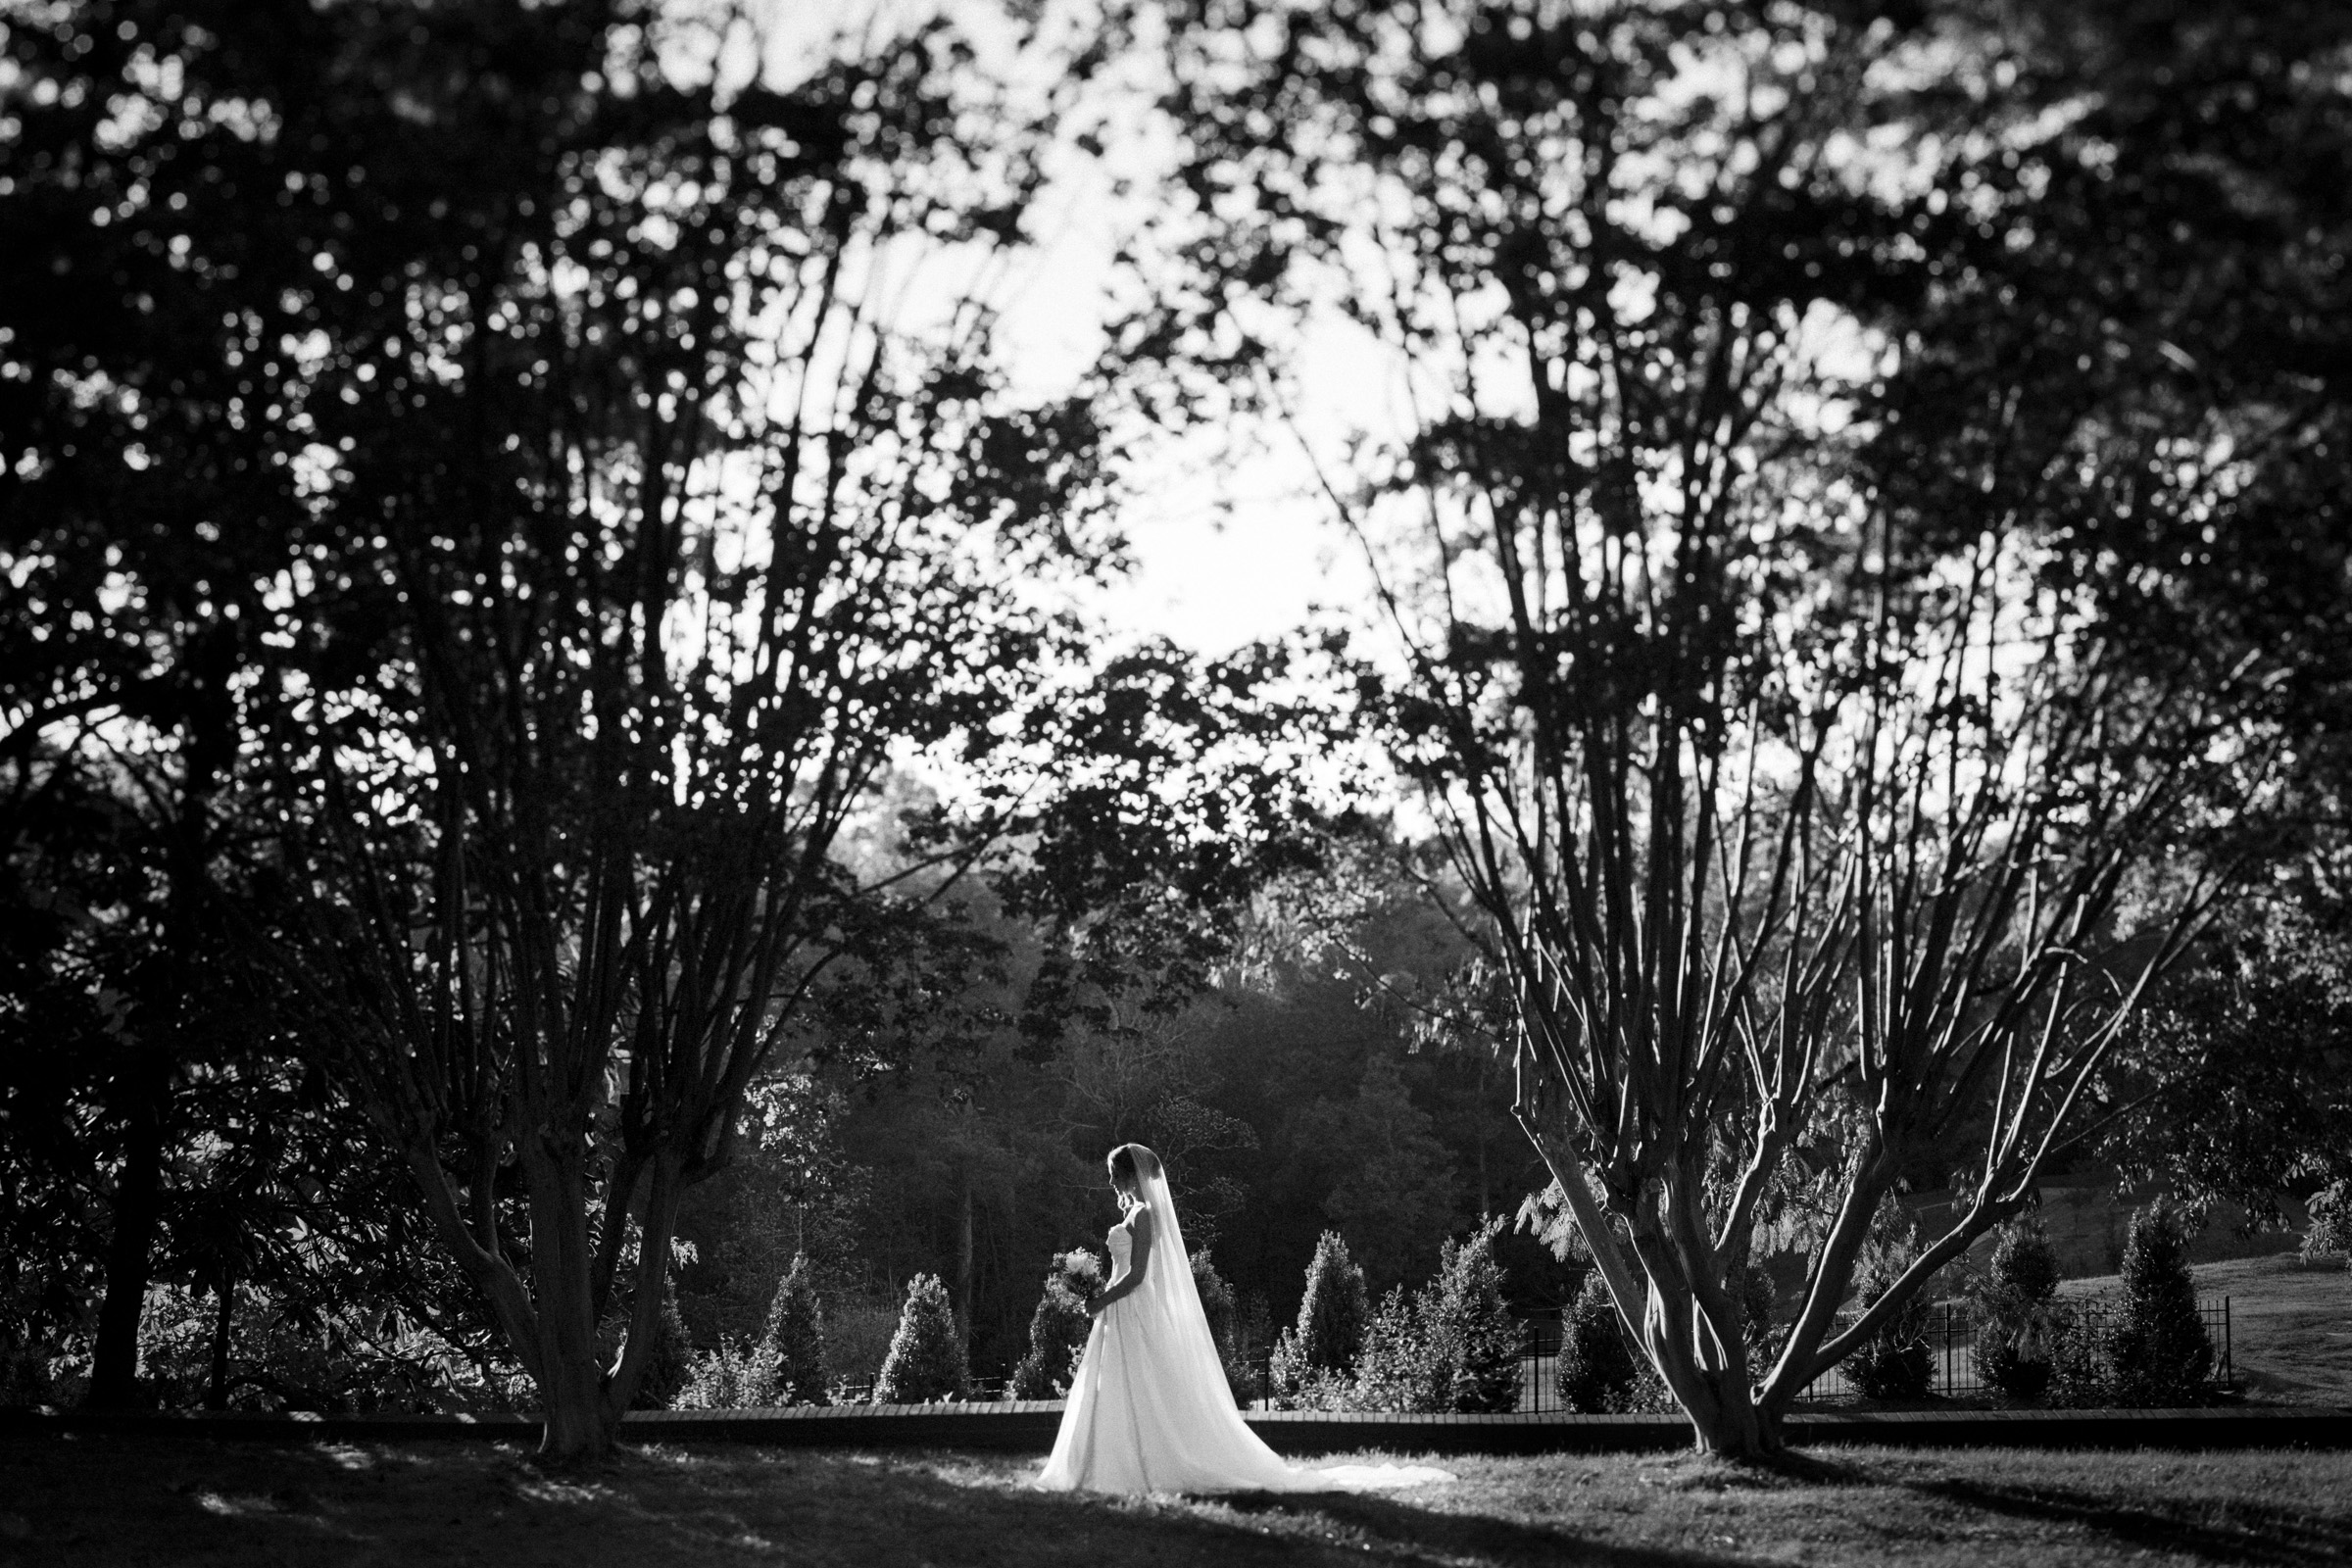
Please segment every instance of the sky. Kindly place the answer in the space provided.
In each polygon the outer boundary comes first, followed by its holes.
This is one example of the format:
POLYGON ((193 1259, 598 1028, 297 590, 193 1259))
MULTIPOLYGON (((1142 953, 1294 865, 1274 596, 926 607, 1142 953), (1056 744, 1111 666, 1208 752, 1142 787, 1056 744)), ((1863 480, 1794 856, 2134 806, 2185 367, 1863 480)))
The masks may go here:
MULTIPOLYGON (((1121 522, 1132 548, 1134 571, 1093 604, 1114 640, 1159 635, 1212 656, 1289 632, 1322 609, 1356 612, 1370 601, 1370 580, 1353 544, 1314 489, 1314 470, 1294 433, 1261 430, 1246 441, 1147 439, 1136 452, 1121 522)), ((1113 127, 1104 159, 1071 158, 1025 226, 1032 241, 998 295, 1006 368, 1020 392, 1042 398, 1061 393, 1101 351, 1102 321, 1111 309, 1120 229, 1140 217, 1133 198, 1117 200, 1108 185, 1121 172, 1150 189, 1151 131, 1138 123, 1113 127)), ((1308 406, 1301 411, 1305 436, 1327 454, 1356 428, 1385 423, 1381 370, 1337 331, 1309 331, 1297 371, 1308 406)), ((770 64, 805 58, 837 28, 891 25, 943 3, 986 45, 1003 22, 995 6, 952 0, 768 0, 762 5, 770 64)), ((991 67, 1019 70, 1009 47, 991 67)))

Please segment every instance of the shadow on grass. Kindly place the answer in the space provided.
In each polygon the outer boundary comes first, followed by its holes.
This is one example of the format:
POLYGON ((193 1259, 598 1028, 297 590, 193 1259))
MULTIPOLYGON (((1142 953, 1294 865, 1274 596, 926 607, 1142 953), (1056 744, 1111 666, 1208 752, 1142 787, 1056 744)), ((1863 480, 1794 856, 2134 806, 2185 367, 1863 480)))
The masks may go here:
POLYGON ((1989 1482, 1968 1477, 1938 1480, 1889 1476, 1849 1461, 1794 1452, 1777 1458, 1766 1469, 1794 1481, 1864 1488, 1890 1488, 2033 1524, 2082 1527, 2136 1550, 2192 1554, 2200 1560, 2274 1565, 2278 1568, 2330 1568, 2352 1561, 2352 1525, 2234 1497, 2222 1500, 2189 1496, 2171 1506, 2134 1504, 2055 1482, 2027 1483, 1989 1482), (2224 1523, 2193 1517, 2193 1513, 2216 1509, 2228 1514, 2224 1523))
POLYGON ((1308 1528, 1325 1519, 1342 1526, 1353 1537, 1356 1553, 1446 1562, 1486 1561, 1587 1565, 1609 1568, 1729 1568, 1754 1559, 1676 1548, 1598 1542, 1567 1532, 1483 1514, 1431 1511, 1371 1494, 1335 1493, 1297 1494, 1246 1494, 1219 1499, 1236 1512, 1265 1521, 1270 1535, 1284 1535, 1287 1515, 1308 1528))
POLYGON ((944 1455, 895 1458, 788 1451, 635 1451, 599 1464, 546 1468, 512 1447, 420 1448, 342 1445, 305 1448, 95 1437, 70 1442, 0 1442, 0 1493, 15 1494, 29 1537, 0 1541, 0 1561, 26 1550, 32 1560, 113 1565, 327 1562, 354 1567, 466 1559, 510 1568, 760 1563, 1020 1565, 1179 1564, 1252 1565, 1477 1558, 1658 1568, 1729 1562, 1728 1558, 1594 1543, 1569 1533, 1496 1520, 1432 1513, 1388 1499, 1343 1494, 1200 1502, 1042 1494, 1018 1485, 1026 1470, 944 1455))

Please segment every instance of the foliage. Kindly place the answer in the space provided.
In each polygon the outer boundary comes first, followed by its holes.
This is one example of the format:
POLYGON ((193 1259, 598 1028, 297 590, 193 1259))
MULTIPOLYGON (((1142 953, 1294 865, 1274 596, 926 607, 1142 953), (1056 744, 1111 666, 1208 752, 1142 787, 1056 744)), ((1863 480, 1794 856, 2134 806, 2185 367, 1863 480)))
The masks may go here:
POLYGON ((2112 1338, 2118 1303, 2111 1293, 2056 1302, 2050 1347, 2047 1396, 2050 1405, 2063 1408, 2100 1408, 2114 1405, 2118 1398, 2112 1338))
POLYGON ((790 1387, 774 1346, 763 1340, 741 1342, 723 1337, 715 1348, 695 1357, 684 1384, 670 1404, 673 1408, 721 1410, 768 1407, 780 1402, 779 1391, 790 1387))
POLYGON ((959 1398, 969 1392, 970 1377, 962 1342, 944 1283, 933 1275, 917 1275, 910 1281, 899 1326, 875 1383, 874 1403, 915 1403, 959 1398))
POLYGON ((366 1411, 439 1411, 458 1401, 496 1407, 512 1403, 504 1379, 490 1381, 454 1346, 396 1311, 367 1311, 359 1302, 316 1315, 259 1289, 231 1290, 224 1320, 221 1298, 215 1292, 168 1284, 152 1288, 141 1320, 139 1350, 142 1386, 165 1406, 338 1413, 366 1411))
POLYGON ((1629 1341, 1617 1308, 1599 1272, 1592 1269, 1563 1317, 1561 1345, 1555 1366, 1555 1388, 1565 1407, 1585 1413, 1623 1413, 1650 1408, 1655 1374, 1639 1348, 1629 1341))
POLYGON ((790 1268, 779 1283, 758 1349, 769 1358, 773 1383, 760 1391, 762 1404, 827 1404, 823 1311, 815 1290, 814 1270, 806 1254, 796 1253, 790 1268))
POLYGON ((1465 1239, 1447 1241, 1443 1248, 1438 1278, 1425 1296, 1424 1321, 1436 1361, 1443 1369, 1442 1389, 1446 1409, 1468 1413, 1505 1412, 1518 1408, 1524 1332, 1505 1299, 1502 1272, 1494 1257, 1494 1242, 1504 1222, 1495 1216, 1465 1239))
POLYGON ((2352 1254, 2352 1181, 2339 1180, 2314 1194, 2306 1202, 2309 1223, 2299 1247, 2300 1254, 2308 1261, 2326 1254, 2352 1254))
MULTIPOLYGON (((2252 1223, 2280 1224, 2279 1198, 2288 1192, 2352 1177, 2352 1069, 2338 1044, 2352 1032, 2352 962, 2341 887, 2340 849, 2291 843, 2271 856, 2273 881, 2306 885, 2291 903, 2249 910, 2199 955, 2199 962, 2156 997, 2128 1043, 2127 1068, 2114 1085, 2129 1106, 2101 1145, 2126 1182, 2194 1201, 2224 1200, 2243 1207, 2252 1223)), ((2325 792, 2314 789, 2305 809, 2330 810, 2325 792)))
MULTIPOLYGON (((1927 1337, 1931 1313, 1925 1298, 1914 1295, 1855 1348, 1845 1366, 1857 1390, 1869 1398, 1913 1399, 1927 1394, 1934 1376, 1934 1355, 1927 1337)), ((1915 1227, 1899 1201, 1890 1195, 1884 1200, 1856 1277, 1856 1306, 1866 1313, 1915 1262, 1918 1249, 1915 1227)))
POLYGON ((1058 1256, 1046 1276, 1044 1290, 1030 1322, 1028 1349, 1012 1372, 1007 1393, 1015 1399, 1049 1399, 1062 1396, 1069 1389, 1093 1324, 1086 1303, 1105 1283, 1102 1261, 1088 1250, 1080 1249, 1058 1256))
POLYGON ((1524 1333, 1504 1298, 1501 1272, 1494 1258, 1494 1242, 1504 1221, 1495 1217, 1464 1239, 1445 1242, 1436 1278, 1409 1297, 1401 1286, 1391 1289, 1368 1325, 1355 1366, 1350 1408, 1411 1412, 1496 1413, 1518 1408, 1524 1333))
POLYGON ((1981 1378, 1994 1390, 2013 1398, 2034 1398, 2050 1386, 2053 1345, 2062 1322, 2055 1300, 2060 1276, 2057 1255, 2038 1217, 2027 1215, 2006 1223, 1998 1232, 1985 1276, 1978 1284, 1973 1300, 1975 1364, 1981 1378))
POLYGON ((1762 1198, 1800 1160, 1838 1189, 1762 1407, 1775 1411, 1868 1340, 1912 1362, 1900 1319, 1938 1267, 2023 1204, 2049 1152, 2084 1123, 2138 998, 2186 952, 2242 864, 2225 835, 2256 830, 2294 717, 2274 699, 2342 595, 2338 541, 2313 519, 2343 487, 2346 402, 2283 369, 2302 323, 2341 304, 2343 281, 2304 252, 2310 233, 2344 234, 2339 131, 2314 96, 2348 24, 2307 9, 2221 33, 2107 6, 2063 26, 1971 8, 1702 8, 1206 0, 1175 7, 1167 108, 1196 203, 1170 208, 1141 268, 1152 287, 1126 341, 1171 363, 1201 408, 1295 407, 1294 353, 1335 310, 1413 393, 1390 439, 1359 433, 1315 454, 1331 504, 1373 561, 1388 650, 1364 675, 1368 722, 1440 829, 1422 869, 1477 906, 1465 924, 1511 1002, 1525 1130, 1544 1153, 1619 1295, 1658 1300, 1652 1354, 1708 1446, 1748 1452, 1774 1445, 1745 1364, 1740 1281, 1762 1198), (1880 1200, 1959 1142, 1982 1147, 1984 1178, 1858 1321, 1838 1326, 1880 1200), (2259 586, 2280 567, 2324 581, 2281 615, 2259 586), (2227 432, 2242 472, 2170 463, 2227 432), (1829 149, 1868 143, 1880 179, 1829 149), (2015 666, 1971 651, 2033 646, 2015 666), (1831 321, 1852 355, 1816 352, 1831 321))
POLYGON ((631 1407, 637 1409, 668 1409, 691 1382, 695 1368, 694 1346, 679 1309, 675 1289, 665 1268, 662 1272, 660 1302, 652 1343, 644 1356, 642 1372, 636 1384, 631 1407))
POLYGON ((1740 1291, 1741 1335, 1748 1364, 1753 1369, 1769 1368, 1786 1340, 1786 1326, 1776 1321, 1777 1290, 1772 1274, 1761 1259, 1751 1256, 1735 1279, 1740 1291))
POLYGON ((1425 1414, 1448 1409, 1451 1393, 1448 1364, 1435 1341, 1427 1313, 1428 1299, 1411 1298, 1403 1286, 1394 1287, 1383 1297, 1366 1329, 1348 1400, 1348 1409, 1425 1414))
POLYGON ((1300 1371, 1318 1371, 1344 1376, 1352 1370, 1363 1342, 1369 1316, 1367 1292, 1362 1271, 1353 1263, 1345 1240, 1335 1231, 1323 1232, 1307 1269, 1305 1290, 1291 1339, 1293 1362, 1300 1371))
POLYGON ((1260 1395, 1258 1371, 1251 1363, 1234 1292, 1204 1249, 1196 1250, 1192 1258, 1193 1279, 1231 1393, 1238 1405, 1245 1407, 1260 1395))
POLYGON ((2107 1344, 2116 1401, 2127 1406, 2172 1407, 2203 1401, 2214 1357, 2213 1341, 2200 1313, 2187 1254, 2189 1221, 2177 1207, 2160 1199, 2132 1216, 2122 1264, 2119 1298, 2107 1344))
POLYGON ((1366 1060, 1354 1100, 1326 1102, 1301 1119, 1294 1136, 1309 1147, 1322 1149, 1344 1174, 1322 1205, 1324 1213, 1348 1241, 1348 1252, 1364 1273, 1368 1293, 1411 1278, 1452 1227, 1459 1180, 1451 1154, 1436 1135, 1431 1117, 1411 1102, 1395 1057, 1377 1051, 1366 1060))

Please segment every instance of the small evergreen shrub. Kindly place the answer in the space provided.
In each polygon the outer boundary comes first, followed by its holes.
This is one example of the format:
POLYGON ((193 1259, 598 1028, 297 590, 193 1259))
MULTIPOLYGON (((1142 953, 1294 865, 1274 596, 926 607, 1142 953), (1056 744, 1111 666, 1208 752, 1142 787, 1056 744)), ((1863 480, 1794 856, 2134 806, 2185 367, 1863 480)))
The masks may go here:
POLYGON ((930 1274, 918 1274, 910 1281, 900 1322, 873 1391, 874 1403, 916 1403, 960 1398, 969 1393, 969 1373, 966 1354, 943 1281, 930 1274))
POLYGON ((1640 1390, 1647 1356, 1629 1344, 1620 1315, 1598 1268, 1590 1270, 1577 1297, 1564 1316, 1562 1340, 1555 1370, 1556 1391, 1567 1408, 1586 1413, 1624 1413, 1641 1408, 1640 1390))
POLYGON ((1517 1409, 1520 1393, 1523 1329, 1509 1311, 1503 1290, 1503 1273, 1494 1254, 1494 1242, 1502 1221, 1496 1218, 1460 1242, 1448 1240, 1442 1249, 1440 1273, 1421 1314, 1424 1330, 1441 1380, 1441 1408, 1461 1413, 1501 1413, 1517 1409))
POLYGON ((2300 1255, 2307 1263, 2328 1254, 2347 1254, 2347 1266, 2352 1268, 2352 1181, 2338 1180, 2320 1190, 2307 1202, 2309 1223, 2300 1245, 2300 1255))
POLYGON ((797 1252, 772 1300, 760 1344, 770 1369, 770 1381, 760 1403, 780 1405, 828 1403, 824 1360, 823 1315, 814 1288, 813 1270, 806 1256, 797 1252))
POLYGON ((1296 1331, 1296 1357, 1302 1368, 1344 1375, 1351 1371, 1358 1356, 1369 1318, 1369 1305, 1363 1272, 1351 1261, 1345 1241, 1334 1231, 1323 1232, 1309 1266, 1296 1331))
POLYGON ((765 1339, 740 1343, 722 1337, 718 1348, 694 1359, 686 1382, 672 1402, 672 1408, 720 1410, 765 1407, 777 1403, 778 1367, 773 1348, 765 1339))
MULTIPOLYGON (((1874 1399, 1915 1398, 1927 1394, 1934 1377, 1934 1356, 1928 1338, 1930 1307, 1923 1295, 1916 1293, 1852 1352, 1847 1361, 1847 1373, 1859 1393, 1874 1399)), ((1866 1312, 1884 1297, 1917 1257, 1912 1223, 1892 1195, 1886 1196, 1874 1219, 1871 1239, 1866 1243, 1856 1282, 1857 1306, 1866 1312)))
POLYGON ((1230 1286, 1217 1271, 1205 1250, 1193 1255, 1191 1263, 1195 1287, 1211 1333, 1218 1358, 1237 1405, 1246 1405, 1255 1397, 1256 1375, 1248 1358, 1240 1333, 1240 1313, 1230 1286))
POLYGON ((2117 1403, 2138 1407, 2161 1407, 2197 1402, 2203 1398, 2213 1358, 2212 1339, 2197 1308, 2194 1285, 2186 1254, 2188 1232, 2183 1215, 2161 1200, 2132 1216, 2121 1270, 2121 1290, 2107 1347, 2117 1403))
POLYGON ((1081 1248, 1056 1257, 1045 1280, 1044 1290, 1030 1324, 1028 1348, 1014 1369, 1007 1392, 1014 1399, 1050 1399, 1067 1394, 1092 1325, 1085 1303, 1103 1282, 1102 1262, 1090 1251, 1081 1248))
POLYGON ((1295 1329, 1285 1328, 1278 1334, 1269 1358, 1270 1392, 1278 1408, 1312 1410, 1347 1410, 1355 1408, 1357 1396, 1353 1374, 1308 1365, 1295 1329))
POLYGON ((1444 1357, 1433 1343, 1425 1301, 1409 1298, 1402 1286, 1392 1288, 1371 1317, 1358 1357, 1349 1407, 1360 1410, 1406 1413, 1435 1413, 1449 1408, 1449 1380, 1444 1357))
POLYGON ((1985 1277, 1975 1291, 1973 1302, 1975 1361, 1982 1379, 1995 1391, 2016 1399, 2036 1398, 2050 1390, 2054 1346, 2061 1324, 2055 1297, 2060 1275, 2056 1252, 2039 1218, 2026 1215, 2001 1227, 1985 1277))
POLYGON ((669 1409, 693 1376, 694 1348, 678 1307, 674 1289, 664 1269, 661 1311, 656 1322, 654 1343, 642 1367, 630 1407, 638 1409, 669 1409))
POLYGON ((2110 1327, 2115 1313, 2114 1297, 2103 1293, 2094 1298, 2053 1301, 2046 1397, 2051 1406, 2065 1408, 2104 1408, 2116 1404, 2110 1327))
POLYGON ((1391 1291, 1368 1327, 1357 1361, 1352 1401, 1353 1408, 1413 1413, 1497 1413, 1518 1408, 1523 1332, 1504 1301, 1502 1272, 1494 1255, 1493 1243, 1500 1222, 1496 1220, 1462 1241, 1444 1244, 1438 1277, 1409 1298, 1401 1287, 1391 1291))
POLYGON ((1268 1354, 1269 1395, 1280 1407, 1294 1407, 1302 1387, 1310 1373, 1294 1328, 1286 1327, 1278 1332, 1268 1354))

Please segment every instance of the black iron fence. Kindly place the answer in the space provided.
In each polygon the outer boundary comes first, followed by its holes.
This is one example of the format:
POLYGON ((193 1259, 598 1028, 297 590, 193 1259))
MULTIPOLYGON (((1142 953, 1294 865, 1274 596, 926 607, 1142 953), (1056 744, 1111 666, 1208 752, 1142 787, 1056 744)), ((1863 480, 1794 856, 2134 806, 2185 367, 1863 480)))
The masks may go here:
MULTIPOLYGON (((1945 1397, 1981 1396, 1994 1393, 1983 1379, 1976 1364, 1974 1312, 1966 1301, 1946 1300, 1931 1306, 1928 1341, 1936 1365, 1930 1393, 1945 1397)), ((2230 1298, 2224 1296, 2200 1300, 2198 1309, 2214 1348, 2213 1386, 2220 1391, 2234 1390, 2233 1344, 2230 1298)), ((1861 1397, 1843 1362, 1817 1379, 1798 1396, 1799 1402, 1824 1403, 1861 1397)), ((2071 1310, 2095 1318, 2107 1310, 2100 1302, 2077 1300, 2067 1303, 2071 1310)))
MULTIPOLYGON (((1991 1393, 1978 1372, 1974 1348, 1975 1325, 1972 1309, 1966 1301, 1948 1300, 1931 1306, 1928 1340, 1935 1366, 1929 1393, 1946 1398, 1982 1396, 1991 1393)), ((1569 1409, 1559 1391, 1558 1367, 1563 1324, 1557 1313, 1525 1317, 1521 1320, 1523 1341, 1518 1410, 1527 1414, 1569 1409)), ((2207 1298, 2198 1305, 2215 1349, 2213 1384, 2218 1390, 2234 1390, 2232 1328, 2230 1297, 2207 1298)), ((1842 1363, 1815 1381, 1798 1396, 1798 1403, 1819 1404, 1861 1398, 1842 1363)), ((1271 1386, 1270 1367, 1262 1354, 1257 1368, 1260 1390, 1271 1386)), ((2075 1310, 2095 1313, 2101 1310, 2097 1302, 2075 1302, 2075 1310)), ((1262 1397, 1251 1402, 1263 1408, 1270 1402, 1262 1397)))
MULTIPOLYGON (((1929 1393, 1946 1398, 1981 1396, 1990 1393, 1976 1365, 1974 1314, 1967 1301, 1949 1300, 1931 1305, 1927 1338, 1935 1365, 1929 1393)), ((1557 1313, 1521 1318, 1522 1345, 1518 1410, 1527 1414, 1568 1409, 1559 1392, 1558 1368, 1563 1325, 1557 1313)), ((2226 1391, 2234 1389, 2233 1342, 2230 1298, 2224 1296, 2201 1300, 2198 1308, 2215 1348, 2213 1386, 2226 1391)), ((1821 1404, 1862 1397, 1842 1364, 1818 1378, 1798 1396, 1798 1403, 1821 1404)), ((1007 1399, 1006 1378, 973 1378, 966 1399, 974 1403, 1007 1399)), ((831 1392, 835 1403, 869 1402, 875 1379, 838 1381, 831 1392)), ((1249 1408, 1266 1408, 1264 1391, 1271 1387, 1270 1350, 1261 1350, 1255 1358, 1255 1396, 1244 1399, 1249 1408)), ((2095 1314, 2103 1309, 2096 1301, 2070 1302, 2074 1310, 2095 1314)))

